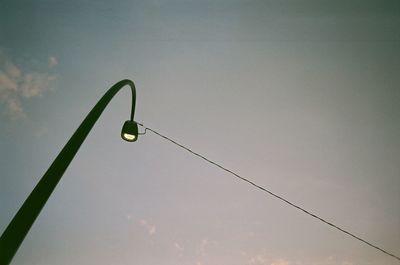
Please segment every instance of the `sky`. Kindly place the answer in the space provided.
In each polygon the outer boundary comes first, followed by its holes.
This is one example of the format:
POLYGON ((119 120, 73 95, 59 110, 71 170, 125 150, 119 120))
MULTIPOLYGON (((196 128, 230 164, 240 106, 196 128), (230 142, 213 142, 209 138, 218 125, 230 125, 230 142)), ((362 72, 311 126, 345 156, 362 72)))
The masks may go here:
MULTIPOLYGON (((400 7, 399 1, 323 0, 222 0, 208 1, 174 0, 122 1, 86 0, 1 0, 0 8, 0 232, 4 230, 38 181, 91 108, 114 83, 126 78, 134 81, 137 89, 135 120, 170 137, 230 169, 396 255, 400 255, 400 57, 400 7)), ((318 221, 241 181, 149 132, 131 144, 120 139, 120 130, 130 111, 130 91, 126 87, 115 96, 90 133, 17 252, 12 265, 78 264, 120 265, 124 264, 205 265, 395 265, 398 261, 318 221)))

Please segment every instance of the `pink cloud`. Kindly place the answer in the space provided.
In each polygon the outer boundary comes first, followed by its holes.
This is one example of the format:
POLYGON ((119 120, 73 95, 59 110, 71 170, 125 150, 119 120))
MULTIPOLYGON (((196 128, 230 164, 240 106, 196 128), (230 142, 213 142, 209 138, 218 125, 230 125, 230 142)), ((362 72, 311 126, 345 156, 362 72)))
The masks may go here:
POLYGON ((140 225, 145 228, 150 236, 154 235, 156 232, 156 226, 143 219, 142 218, 139 222, 140 225))
MULTIPOLYGON (((13 120, 19 119, 27 117, 23 107, 23 101, 35 97, 42 96, 53 88, 52 84, 57 78, 57 76, 45 71, 41 72, 37 71, 26 71, 16 65, 10 60, 4 58, 4 56, 0 56, 0 103, 2 106, 6 115, 13 120)), ((50 63, 52 67, 58 63, 55 57, 50 57, 50 63)))

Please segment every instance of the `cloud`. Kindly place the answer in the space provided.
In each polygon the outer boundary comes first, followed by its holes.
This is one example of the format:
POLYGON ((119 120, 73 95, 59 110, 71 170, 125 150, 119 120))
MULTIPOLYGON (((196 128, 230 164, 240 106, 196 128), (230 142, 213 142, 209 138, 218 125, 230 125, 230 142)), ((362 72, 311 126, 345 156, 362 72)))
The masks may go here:
POLYGON ((22 105, 19 99, 14 97, 10 97, 5 100, 6 109, 6 114, 10 119, 15 120, 22 118, 26 118, 26 115, 22 107, 22 105))
POLYGON ((344 261, 343 260, 342 265, 353 265, 354 263, 348 261, 344 261))
POLYGON ((175 248, 178 254, 178 257, 181 257, 179 258, 183 257, 184 251, 185 250, 184 246, 176 242, 174 244, 174 248, 175 248))
POLYGON ((47 73, 40 73, 34 72, 32 73, 28 73, 24 75, 19 87, 22 96, 26 98, 41 96, 46 92, 50 90, 51 86, 50 87, 51 82, 55 80, 57 76, 51 75, 47 73))
POLYGON ((289 261, 283 259, 280 259, 276 260, 269 264, 272 265, 289 265, 289 261))
POLYGON ((4 72, 0 70, 0 89, 6 91, 16 91, 17 89, 17 83, 15 79, 11 75, 7 73, 7 68, 5 72, 4 72))
POLYGON ((271 259, 266 256, 266 255, 260 253, 253 256, 248 260, 248 264, 255 265, 292 265, 296 264, 297 265, 301 265, 301 263, 299 264, 298 262, 294 263, 289 261, 289 260, 281 258, 275 259, 271 259))
POLYGON ((254 256, 249 259, 249 264, 268 265, 267 264, 267 259, 263 256, 265 255, 259 254, 258 254, 254 256))
POLYGON ((262 253, 259 253, 252 256, 248 260, 247 264, 250 265, 331 265, 335 264, 342 265, 354 265, 354 263, 346 260, 340 260, 330 256, 326 258, 320 259, 310 260, 306 261, 289 259, 285 258, 272 258, 262 253))
POLYGON ((48 65, 50 69, 51 68, 57 65, 58 65, 58 61, 54 56, 50 56, 48 61, 48 65))
MULTIPOLYGON (((0 104, 5 115, 12 120, 22 119, 27 117, 22 104, 28 99, 42 96, 49 91, 52 90, 52 84, 57 78, 57 76, 46 71, 29 71, 21 68, 0 54, 0 104)), ((49 66, 53 67, 58 64, 56 57, 50 57, 49 62, 49 66)))
POLYGON ((208 239, 202 239, 197 249, 198 254, 201 256, 206 256, 207 254, 207 248, 209 244, 209 243, 208 239))
POLYGON ((147 221, 143 219, 139 221, 139 224, 146 229, 149 235, 151 236, 155 234, 156 232, 156 226, 151 224, 147 221))
POLYGON ((178 251, 184 251, 184 246, 180 245, 180 244, 176 242, 175 241, 174 246, 178 251))
POLYGON ((6 62, 5 65, 5 69, 7 74, 13 78, 17 78, 21 76, 21 72, 14 64, 10 62, 6 62))

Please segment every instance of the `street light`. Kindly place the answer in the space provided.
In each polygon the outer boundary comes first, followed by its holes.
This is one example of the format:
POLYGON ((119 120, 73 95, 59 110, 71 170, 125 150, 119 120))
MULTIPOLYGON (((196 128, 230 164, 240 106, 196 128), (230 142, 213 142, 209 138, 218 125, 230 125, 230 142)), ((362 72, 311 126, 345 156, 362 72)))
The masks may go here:
POLYGON ((0 265, 6 265, 10 263, 20 245, 53 191, 67 168, 92 128, 105 108, 113 97, 120 89, 126 85, 130 86, 132 94, 131 114, 130 119, 124 123, 121 133, 122 138, 127 141, 132 142, 138 140, 138 127, 134 119, 136 96, 135 84, 130 80, 126 79, 118 82, 109 89, 97 103, 89 113, 64 147, 46 172, 38 183, 0 237, 0 265))
POLYGON ((138 127, 135 121, 127 120, 124 124, 122 129, 121 132, 121 138, 129 142, 133 142, 137 140, 138 138, 139 133, 138 132, 138 127))

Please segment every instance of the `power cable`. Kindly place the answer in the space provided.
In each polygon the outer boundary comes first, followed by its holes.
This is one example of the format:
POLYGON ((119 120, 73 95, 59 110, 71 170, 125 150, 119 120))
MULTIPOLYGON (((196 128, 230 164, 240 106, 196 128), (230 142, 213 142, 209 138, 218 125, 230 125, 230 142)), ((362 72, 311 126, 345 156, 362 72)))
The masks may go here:
POLYGON ((271 191, 236 173, 228 169, 200 154, 183 145, 160 133, 150 128, 145 126, 142 124, 137 122, 137 124, 141 126, 146 130, 148 130, 170 142, 200 158, 227 172, 241 180, 269 194, 278 199, 295 208, 316 219, 360 241, 375 249, 380 251, 400 261, 400 257, 385 250, 344 229, 307 210, 286 199, 279 195, 278 195, 271 191))

